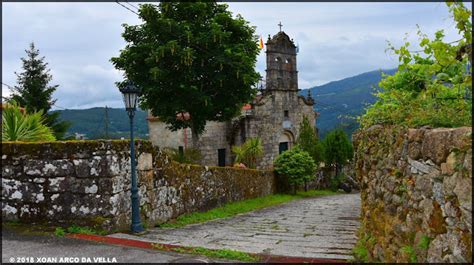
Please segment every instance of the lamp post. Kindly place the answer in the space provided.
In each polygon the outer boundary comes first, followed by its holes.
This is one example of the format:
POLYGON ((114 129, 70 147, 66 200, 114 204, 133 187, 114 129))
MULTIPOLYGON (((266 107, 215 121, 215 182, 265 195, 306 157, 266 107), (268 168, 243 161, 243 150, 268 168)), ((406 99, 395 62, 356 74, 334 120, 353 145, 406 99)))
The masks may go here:
POLYGON ((139 208, 140 204, 138 192, 137 178, 136 173, 135 148, 134 144, 133 123, 133 119, 134 117, 139 95, 141 90, 137 87, 129 80, 125 87, 119 89, 123 96, 126 110, 130 119, 130 145, 131 167, 131 200, 132 218, 131 231, 134 233, 139 233, 145 231, 141 223, 140 216, 139 208))

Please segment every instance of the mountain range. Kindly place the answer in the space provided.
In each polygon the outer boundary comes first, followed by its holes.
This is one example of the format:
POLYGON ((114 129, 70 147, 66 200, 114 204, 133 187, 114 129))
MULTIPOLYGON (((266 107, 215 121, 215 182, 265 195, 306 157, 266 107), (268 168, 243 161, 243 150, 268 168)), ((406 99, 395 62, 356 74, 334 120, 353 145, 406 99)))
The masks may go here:
MULTIPOLYGON (((316 123, 321 139, 332 129, 339 127, 344 129, 349 136, 359 126, 354 118, 362 113, 366 105, 374 103, 375 97, 371 94, 378 88, 378 84, 382 77, 382 72, 389 75, 393 75, 397 69, 390 69, 388 70, 378 70, 364 73, 337 81, 333 81, 323 85, 301 90, 300 94, 306 96, 310 90, 313 98, 315 99, 315 111, 320 112, 316 123)), ((101 138, 127 138, 129 135, 129 119, 125 110, 118 108, 105 108, 97 107, 88 109, 78 109, 56 110, 60 112, 60 118, 71 122, 72 126, 68 129, 68 134, 73 136, 75 133, 84 134, 86 138, 90 139, 101 138)), ((135 118, 135 132, 137 137, 142 138, 148 138, 147 113, 142 110, 137 110, 135 118)))
POLYGON ((319 112, 316 124, 319 131, 320 138, 324 138, 327 132, 337 127, 342 128, 350 136, 354 130, 358 128, 358 124, 354 118, 363 113, 366 106, 375 102, 374 92, 379 89, 378 84, 382 77, 382 73, 389 75, 393 75, 398 69, 389 69, 387 70, 379 70, 367 72, 358 75, 327 83, 323 85, 301 90, 300 94, 306 96, 309 89, 315 101, 315 111, 319 112))
MULTIPOLYGON (((68 130, 67 135, 74 137, 75 133, 82 134, 88 139, 109 138, 128 138, 130 131, 130 121, 127 112, 121 108, 116 108, 94 107, 96 108, 84 109, 77 109, 55 110, 60 112, 60 119, 71 122, 71 126, 68 130)), ((134 125, 134 132, 136 137, 141 138, 148 138, 147 113, 144 111, 139 109, 135 112, 134 125)))

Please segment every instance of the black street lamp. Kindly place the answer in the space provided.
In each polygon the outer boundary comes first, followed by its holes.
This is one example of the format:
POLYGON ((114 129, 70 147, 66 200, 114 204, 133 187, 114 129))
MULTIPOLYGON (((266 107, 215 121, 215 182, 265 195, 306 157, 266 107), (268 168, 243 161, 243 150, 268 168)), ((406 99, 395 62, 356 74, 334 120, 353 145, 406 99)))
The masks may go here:
POLYGON ((136 170, 135 152, 133 128, 133 120, 138 100, 141 90, 137 87, 129 80, 125 87, 119 89, 123 96, 125 107, 130 119, 130 140, 131 172, 131 198, 132 218, 131 231, 134 233, 140 233, 144 231, 140 218, 139 206, 140 202, 139 200, 136 170))

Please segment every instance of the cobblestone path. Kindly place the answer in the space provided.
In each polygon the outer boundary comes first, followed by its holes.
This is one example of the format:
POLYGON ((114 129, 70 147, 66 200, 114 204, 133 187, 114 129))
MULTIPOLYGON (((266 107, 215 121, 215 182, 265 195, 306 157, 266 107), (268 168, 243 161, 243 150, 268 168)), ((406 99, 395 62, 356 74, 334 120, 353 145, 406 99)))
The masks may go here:
POLYGON ((360 199, 360 193, 345 194, 326 196, 297 200, 284 204, 229 218, 212 221, 206 223, 189 225, 182 228, 153 228, 147 234, 140 236, 135 236, 124 234, 114 234, 110 236, 160 243, 186 246, 203 247, 214 249, 227 248, 246 252, 298 257, 341 259, 351 259, 351 251, 356 241, 356 231, 359 225, 360 199))

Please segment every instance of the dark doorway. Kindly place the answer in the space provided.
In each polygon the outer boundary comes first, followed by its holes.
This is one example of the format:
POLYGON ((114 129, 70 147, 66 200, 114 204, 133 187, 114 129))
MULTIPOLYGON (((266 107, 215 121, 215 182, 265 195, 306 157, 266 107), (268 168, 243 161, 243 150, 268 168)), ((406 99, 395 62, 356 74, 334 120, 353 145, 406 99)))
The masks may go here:
POLYGON ((279 144, 279 154, 280 154, 285 151, 288 150, 288 142, 282 142, 280 143, 279 144))
POLYGON ((225 167, 226 163, 226 150, 225 148, 223 149, 218 149, 218 166, 223 167, 225 167))

